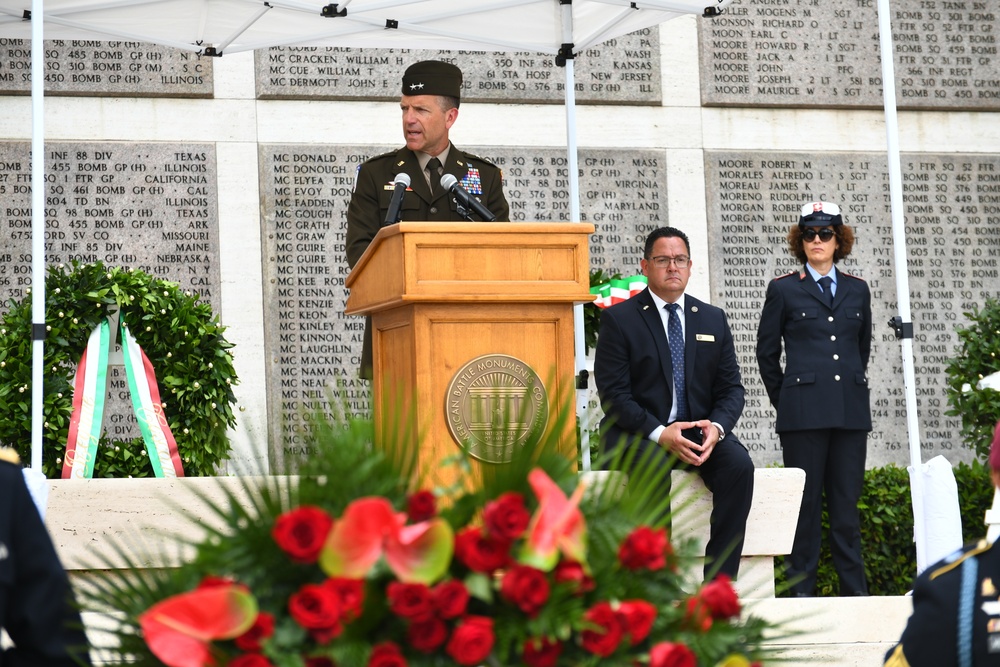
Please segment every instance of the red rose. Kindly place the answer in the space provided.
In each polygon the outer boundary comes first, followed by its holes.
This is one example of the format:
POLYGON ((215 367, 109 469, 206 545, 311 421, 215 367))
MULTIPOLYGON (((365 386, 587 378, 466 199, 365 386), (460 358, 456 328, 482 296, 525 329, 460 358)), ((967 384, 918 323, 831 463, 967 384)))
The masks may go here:
POLYGON ((266 612, 259 612, 252 626, 246 632, 235 639, 235 643, 238 648, 244 651, 251 652, 256 652, 262 650, 261 642, 266 639, 272 636, 274 631, 274 616, 266 612))
POLYGON ((305 657, 305 667, 336 667, 336 663, 331 658, 324 656, 305 657))
POLYGON ((466 587, 461 581, 453 579, 439 583, 431 591, 432 599, 437 616, 442 619, 452 619, 463 615, 466 611, 469 599, 469 594, 466 587))
POLYGON ((629 600, 621 602, 617 610, 621 622, 630 638, 630 644, 634 646, 645 640, 649 634, 657 614, 656 607, 645 600, 629 600))
POLYGON ((374 647, 367 663, 367 667, 408 667, 408 664, 402 654, 398 646, 391 642, 385 642, 374 647))
POLYGON ((584 620, 597 628, 584 630, 581 634, 582 645, 585 650, 603 657, 608 657, 616 651, 623 637, 623 629, 618 617, 607 602, 599 602, 590 608, 584 615, 584 620))
POLYGON ((530 617, 535 617, 549 598, 550 589, 545 573, 535 568, 522 565, 515 565, 504 573, 501 584, 501 596, 515 605, 530 617))
POLYGON ((713 619, 726 619, 740 616, 741 606, 737 595, 731 584, 731 580, 728 575, 720 574, 711 582, 703 586, 698 596, 708 609, 713 619))
POLYGON ((513 492, 508 492, 501 495, 496 499, 486 504, 484 511, 484 519, 488 534, 495 538, 511 542, 520 537, 527 528, 530 521, 530 514, 525 506, 523 495, 513 492))
POLYGON ((328 535, 333 525, 333 519, 323 510, 314 506, 302 506, 284 513, 277 518, 272 529, 272 535, 276 543, 297 562, 312 563, 316 561, 328 535))
POLYGON ((509 561, 509 543, 494 539, 482 533, 479 528, 467 528, 458 533, 455 539, 454 553, 459 560, 470 569, 477 572, 490 573, 507 565, 509 561))
POLYGON ((339 626, 341 618, 341 609, 339 600, 334 591, 322 585, 314 584, 305 584, 289 598, 289 611, 292 618, 304 628, 308 630, 328 630, 339 626))
POLYGON ((364 581, 357 579, 339 578, 329 578, 322 584, 337 595, 345 622, 349 622, 360 616, 363 609, 364 597, 364 581))
POLYGON ((447 644, 446 653, 460 665, 471 667, 478 665, 489 656, 494 644, 495 639, 492 619, 480 616, 466 616, 454 630, 447 644))
POLYGON ((524 645, 522 659, 525 664, 529 667, 555 667, 563 648, 562 643, 552 638, 536 638, 527 640, 524 645))
POLYGON ((411 523, 417 523, 431 519, 437 515, 436 498, 432 492, 425 490, 420 490, 410 495, 407 500, 407 514, 411 523))
POLYGON ((428 621, 434 617, 434 605, 429 587, 420 583, 403 583, 394 581, 387 586, 387 597, 391 611, 398 616, 413 622, 428 621))
POLYGON ((656 570, 663 568, 667 563, 667 558, 673 554, 672 547, 669 543, 665 528, 653 529, 647 526, 640 526, 627 536, 620 546, 618 554, 619 559, 624 567, 631 570, 645 569, 656 570))
POLYGON ((437 618, 433 618, 428 621, 411 623, 407 632, 407 641, 415 650, 427 654, 433 653, 444 643, 448 635, 448 630, 444 622, 437 618))
POLYGON ((275 667, 267 658, 260 654, 255 653, 251 653, 238 656, 227 663, 227 667, 275 667))
POLYGON ((695 655, 686 645, 677 643, 666 642, 662 642, 653 646, 650 653, 649 667, 697 667, 697 663, 695 655))
POLYGON ((710 610, 707 605, 703 603, 697 595, 687 599, 684 617, 682 623, 684 627, 697 631, 708 632, 712 625, 713 619, 710 610))
POLYGON ((585 571, 581 564, 574 561, 562 560, 557 565, 553 574, 555 583, 566 583, 570 584, 574 593, 578 595, 594 590, 595 586, 594 580, 585 571))

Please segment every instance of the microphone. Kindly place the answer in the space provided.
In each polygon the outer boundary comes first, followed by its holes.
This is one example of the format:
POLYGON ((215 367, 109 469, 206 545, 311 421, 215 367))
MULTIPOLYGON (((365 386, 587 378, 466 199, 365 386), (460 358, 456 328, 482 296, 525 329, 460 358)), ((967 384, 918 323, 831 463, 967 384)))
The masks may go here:
POLYGON ((409 175, 405 173, 400 173, 395 176, 393 183, 394 187, 387 214, 383 226, 395 224, 400 221, 402 204, 405 192, 411 182, 409 175))
POLYGON ((460 208, 471 209, 482 219, 487 222, 493 222, 497 217, 489 211, 489 209, 473 196, 460 184, 455 176, 451 174, 446 174, 441 177, 440 183, 441 187, 455 197, 460 208))

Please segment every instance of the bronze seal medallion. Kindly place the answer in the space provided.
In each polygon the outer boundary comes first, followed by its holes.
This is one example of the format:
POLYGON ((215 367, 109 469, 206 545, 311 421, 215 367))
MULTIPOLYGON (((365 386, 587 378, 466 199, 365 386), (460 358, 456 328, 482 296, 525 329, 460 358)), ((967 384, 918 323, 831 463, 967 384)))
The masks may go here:
POLYGON ((538 374, 526 363, 512 356, 500 354, 489 354, 472 359, 456 372, 447 389, 445 409, 448 426, 453 438, 472 457, 490 463, 507 463, 512 459, 515 449, 536 441, 544 432, 548 419, 549 408, 546 390, 538 374))

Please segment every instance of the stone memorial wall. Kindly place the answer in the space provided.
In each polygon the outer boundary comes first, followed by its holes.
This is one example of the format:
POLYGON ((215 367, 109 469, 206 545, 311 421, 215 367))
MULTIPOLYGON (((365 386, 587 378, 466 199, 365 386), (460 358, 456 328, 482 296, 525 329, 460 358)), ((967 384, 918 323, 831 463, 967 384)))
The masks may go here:
MULTIPOLYGON (((352 412, 367 413, 370 409, 368 383, 357 378, 363 335, 363 318, 343 315, 347 295, 344 284, 348 271, 345 258, 346 213, 358 163, 385 151, 387 147, 361 146, 270 145, 261 147, 262 234, 264 241, 265 301, 273 306, 265 310, 271 436, 275 442, 283 441, 284 453, 300 453, 295 432, 305 415, 317 410, 334 411, 342 404, 352 412)), ((638 274, 638 263, 646 233, 666 222, 666 173, 662 151, 636 151, 624 156, 620 151, 582 150, 579 159, 582 197, 581 218, 594 223, 597 231, 590 237, 591 267, 638 274)), ((499 165, 504 170, 507 195, 513 221, 569 221, 569 206, 565 149, 462 147, 499 165)))
MULTIPOLYGON (((44 52, 46 94, 141 97, 146 96, 211 97, 214 82, 212 59, 166 47, 162 47, 143 42, 107 41, 46 40, 44 52)), ((31 48, 29 40, 0 39, 0 95, 29 94, 31 85, 31 48)))
MULTIPOLYGON (((49 142, 46 146, 45 265, 103 262, 105 266, 138 269, 173 282, 209 301, 218 315, 220 303, 220 285, 217 170, 214 144, 49 142)), ((0 141, 0 302, 24 299, 31 284, 32 232, 30 143, 0 141)), ((110 366, 104 431, 116 440, 141 437, 129 400, 126 378, 121 366, 110 366)))
MULTIPOLYGON (((757 326, 768 280, 802 268, 787 248, 786 233, 798 220, 801 203, 819 199, 841 204, 846 222, 854 228, 857 240, 850 256, 837 264, 839 269, 866 279, 872 292, 874 336, 869 372, 874 428, 869 438, 869 465, 906 462, 907 430, 901 347, 887 321, 897 314, 894 255, 885 153, 823 153, 706 151, 705 165, 712 263, 711 276, 713 302, 728 310, 748 400, 739 427, 741 438, 751 449, 757 466, 780 460, 780 447, 773 431, 774 415, 758 373, 755 352, 757 326)), ((963 313, 997 294, 1000 283, 1000 155, 903 154, 902 161, 911 315, 914 328, 913 348, 923 460, 944 453, 954 463, 971 455, 956 438, 961 426, 959 419, 947 416, 945 369, 958 341, 954 327, 968 323, 963 313)))
MULTIPOLYGON (((563 103, 565 99, 565 69, 556 65, 552 56, 532 52, 493 53, 477 51, 362 49, 298 47, 280 47, 258 52, 255 56, 257 95, 260 99, 311 99, 342 100, 359 99, 398 100, 401 74, 410 63, 429 59, 442 60, 461 65, 464 77, 462 100, 472 102, 563 103)), ((575 61, 575 93, 578 102, 598 104, 658 104, 661 100, 659 36, 657 29, 646 29, 583 51, 575 61)))
MULTIPOLYGON (((705 105, 881 108, 883 104, 877 10, 875 0, 857 0, 836 3, 813 0, 790 3, 785 0, 739 0, 717 19, 699 22, 702 100, 705 105)), ((1000 110, 1000 58, 996 52, 1000 35, 996 7, 992 3, 960 0, 900 0, 892 3, 891 20, 895 50, 894 63, 899 108, 915 109, 959 109, 1000 110)))

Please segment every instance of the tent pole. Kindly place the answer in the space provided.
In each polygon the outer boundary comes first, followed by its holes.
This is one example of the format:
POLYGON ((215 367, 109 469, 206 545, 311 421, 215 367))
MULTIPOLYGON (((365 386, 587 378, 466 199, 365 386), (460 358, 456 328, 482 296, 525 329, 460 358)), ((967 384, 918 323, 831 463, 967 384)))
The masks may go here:
MULTIPOLYGON (((572 0, 562 2, 563 55, 565 59, 565 104, 567 139, 567 164, 570 206, 570 222, 581 222, 581 216, 576 119, 574 57, 572 39, 573 31, 572 0)), ((575 407, 580 438, 581 458, 581 470, 588 473, 591 469, 591 462, 589 436, 589 423, 587 418, 588 388, 588 378, 583 304, 574 305, 574 341, 575 375, 577 383, 575 407)))
POLYGON ((913 336, 910 308, 910 292, 908 284, 908 267, 899 144, 893 52, 893 41, 890 17, 889 0, 878 0, 878 17, 884 108, 887 142, 887 153, 897 304, 902 331, 901 346, 911 472, 910 477, 914 519, 914 539, 916 546, 918 574, 926 568, 926 543, 921 451, 916 394, 912 344, 913 336))
POLYGON ((45 271, 45 211, 44 86, 45 76, 43 30, 43 0, 32 0, 31 79, 32 119, 31 163, 32 209, 32 325, 31 440, 31 468, 40 472, 42 468, 42 447, 44 392, 44 371, 45 295, 44 287, 45 271))

